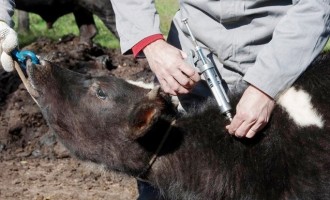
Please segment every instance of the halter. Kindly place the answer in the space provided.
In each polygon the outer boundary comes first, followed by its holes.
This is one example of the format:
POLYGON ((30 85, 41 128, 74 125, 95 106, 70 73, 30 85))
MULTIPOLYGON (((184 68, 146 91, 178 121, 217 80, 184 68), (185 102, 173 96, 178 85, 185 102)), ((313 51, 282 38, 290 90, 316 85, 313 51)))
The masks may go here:
POLYGON ((140 181, 145 181, 142 177, 150 170, 152 166, 155 162, 159 155, 159 153, 162 149, 164 145, 164 144, 167 139, 172 128, 176 122, 176 120, 173 120, 170 124, 170 125, 166 131, 158 147, 148 163, 148 164, 137 177, 137 179, 142 180, 140 181))

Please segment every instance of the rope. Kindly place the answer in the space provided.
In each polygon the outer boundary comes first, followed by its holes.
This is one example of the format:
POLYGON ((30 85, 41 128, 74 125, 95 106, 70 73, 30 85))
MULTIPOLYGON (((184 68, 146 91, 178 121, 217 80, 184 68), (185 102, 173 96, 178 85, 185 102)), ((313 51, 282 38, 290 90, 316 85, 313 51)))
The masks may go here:
POLYGON ((158 147, 153 155, 150 160, 147 167, 136 177, 140 180, 145 181, 141 176, 145 174, 152 166, 156 160, 158 156, 159 153, 163 147, 163 146, 169 135, 172 128, 176 122, 176 120, 173 120, 170 125, 161 141, 158 147))
POLYGON ((17 72, 25 87, 30 95, 34 101, 38 104, 38 103, 34 97, 31 95, 35 95, 36 96, 37 94, 34 89, 31 89, 31 87, 22 70, 18 63, 15 61, 14 60, 14 65, 17 72))

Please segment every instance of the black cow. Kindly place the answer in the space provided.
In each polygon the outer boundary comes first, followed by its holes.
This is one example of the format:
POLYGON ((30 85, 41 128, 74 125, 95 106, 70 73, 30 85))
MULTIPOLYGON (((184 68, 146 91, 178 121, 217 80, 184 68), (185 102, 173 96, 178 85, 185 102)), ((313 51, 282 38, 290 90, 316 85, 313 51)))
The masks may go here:
MULTIPOLYGON (((238 138, 229 135, 224 128, 228 123, 220 113, 216 104, 212 99, 182 115, 177 112, 168 95, 156 88, 150 91, 136 86, 115 77, 90 77, 73 72, 45 61, 40 65, 34 65, 28 62, 29 79, 34 92, 32 93, 50 127, 66 147, 79 159, 90 161, 104 166, 108 169, 127 174, 149 182, 160 189, 164 195, 172 199, 202 200, 235 199, 330 199, 330 114, 329 110, 330 100, 330 54, 323 56, 310 67, 289 90, 280 97, 267 127, 252 139, 238 138)), ((232 97, 233 102, 237 102, 238 97, 232 97)))
POLYGON ((108 29, 117 37, 118 37, 115 25, 115 18, 111 3, 109 0, 49 0, 51 1, 43 0, 36 0, 32 1, 26 0, 15 0, 16 6, 17 9, 38 14, 47 22, 49 28, 51 28, 53 23, 60 17, 64 15, 69 13, 73 13, 75 17, 76 22, 79 28, 81 39, 84 42, 90 43, 92 38, 96 35, 97 29, 93 17, 93 13, 100 18, 108 29))

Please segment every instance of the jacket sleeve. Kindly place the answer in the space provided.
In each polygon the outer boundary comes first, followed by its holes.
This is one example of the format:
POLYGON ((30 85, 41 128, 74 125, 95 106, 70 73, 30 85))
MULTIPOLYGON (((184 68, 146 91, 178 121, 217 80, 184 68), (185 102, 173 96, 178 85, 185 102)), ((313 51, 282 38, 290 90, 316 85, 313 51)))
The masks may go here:
POLYGON ((148 36, 157 34, 161 34, 159 16, 155 7, 154 0, 111 0, 112 5, 115 12, 116 22, 116 27, 119 35, 121 50, 123 54, 132 53, 131 48, 140 41, 148 36))
POLYGON ((0 0, 0 21, 4 21, 6 23, 10 26, 13 27, 14 25, 11 17, 14 13, 14 11, 15 5, 14 0, 0 0))
POLYGON ((323 49, 329 37, 330 31, 330 22, 329 18, 330 12, 330 0, 296 0, 296 3, 291 7, 287 13, 280 21, 277 25, 273 34, 272 40, 262 49, 258 55, 254 66, 248 69, 243 79, 255 86, 270 96, 274 98, 282 91, 291 86, 296 79, 300 76, 323 49))

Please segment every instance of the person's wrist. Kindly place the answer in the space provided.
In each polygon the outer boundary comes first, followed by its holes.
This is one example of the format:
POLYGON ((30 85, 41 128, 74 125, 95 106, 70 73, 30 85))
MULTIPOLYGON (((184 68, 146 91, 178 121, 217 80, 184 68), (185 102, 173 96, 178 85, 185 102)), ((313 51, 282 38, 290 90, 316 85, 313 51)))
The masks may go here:
POLYGON ((142 50, 145 55, 147 56, 149 53, 157 51, 157 49, 160 47, 158 46, 165 42, 166 43, 163 39, 159 39, 157 40, 156 40, 152 42, 143 48, 143 50, 142 50))
POLYGON ((275 100, 269 95, 257 87, 253 85, 250 84, 247 89, 252 90, 256 93, 262 94, 264 96, 273 101, 275 100))
POLYGON ((134 57, 142 57, 140 56, 144 57, 143 54, 143 50, 146 46, 155 41, 160 39, 164 40, 164 38, 162 34, 153 34, 155 35, 151 35, 143 39, 136 44, 132 47, 132 50, 134 57))

